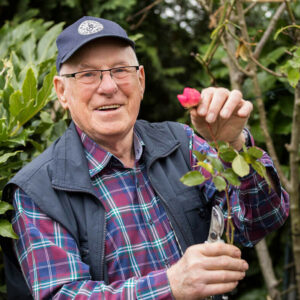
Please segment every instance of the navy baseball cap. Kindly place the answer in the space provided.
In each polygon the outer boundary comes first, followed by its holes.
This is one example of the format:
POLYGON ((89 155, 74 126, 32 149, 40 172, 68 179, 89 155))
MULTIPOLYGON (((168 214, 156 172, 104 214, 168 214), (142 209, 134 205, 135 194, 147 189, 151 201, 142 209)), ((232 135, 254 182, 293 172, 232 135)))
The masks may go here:
POLYGON ((84 16, 71 25, 64 29, 58 37, 56 41, 58 52, 56 63, 57 72, 59 72, 62 63, 66 61, 81 47, 87 43, 95 39, 106 37, 111 37, 120 39, 128 43, 134 50, 135 44, 128 36, 125 30, 121 26, 116 23, 112 21, 96 17, 84 16))

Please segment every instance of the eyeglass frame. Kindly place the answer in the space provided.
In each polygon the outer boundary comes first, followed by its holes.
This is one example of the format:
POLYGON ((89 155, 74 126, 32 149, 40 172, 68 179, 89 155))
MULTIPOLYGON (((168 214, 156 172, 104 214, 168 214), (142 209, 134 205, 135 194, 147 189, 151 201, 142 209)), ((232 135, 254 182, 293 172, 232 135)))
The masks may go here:
POLYGON ((75 78, 76 80, 76 74, 78 74, 86 72, 96 71, 100 71, 100 79, 99 83, 101 83, 103 76, 103 72, 105 72, 109 71, 111 77, 114 81, 114 77, 112 75, 111 71, 115 69, 119 69, 128 68, 128 67, 133 68, 133 67, 138 71, 140 67, 140 65, 136 65, 138 66, 127 66, 115 67, 108 69, 97 69, 85 70, 72 73, 68 74, 63 74, 58 76, 60 76, 68 78, 75 78))

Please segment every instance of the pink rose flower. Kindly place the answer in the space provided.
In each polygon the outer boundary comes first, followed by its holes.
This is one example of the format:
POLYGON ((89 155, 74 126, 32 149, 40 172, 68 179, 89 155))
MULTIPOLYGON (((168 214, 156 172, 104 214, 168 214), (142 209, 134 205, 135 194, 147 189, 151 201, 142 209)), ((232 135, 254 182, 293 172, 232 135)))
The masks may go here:
POLYGON ((184 108, 190 108, 198 105, 199 101, 201 100, 201 96, 200 92, 193 88, 185 87, 187 88, 184 88, 183 94, 179 95, 177 95, 177 97, 179 101, 184 108))

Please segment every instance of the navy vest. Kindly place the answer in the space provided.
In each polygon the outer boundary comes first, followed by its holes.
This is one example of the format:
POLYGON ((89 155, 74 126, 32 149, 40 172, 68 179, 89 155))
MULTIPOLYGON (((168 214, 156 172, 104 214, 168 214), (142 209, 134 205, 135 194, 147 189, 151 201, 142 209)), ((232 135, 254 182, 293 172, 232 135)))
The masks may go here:
MULTIPOLYGON (((90 266, 92 280, 108 282, 105 262, 104 243, 105 238, 104 234, 105 212, 93 189, 82 144, 74 126, 73 122, 63 136, 56 141, 43 153, 26 166, 8 183, 3 192, 3 200, 11 201, 14 187, 18 186, 25 191, 43 212, 66 228, 76 241, 83 261, 90 266)), ((189 141, 181 124, 172 122, 152 123, 140 120, 136 122, 135 129, 145 143, 145 147, 143 155, 151 183, 165 208, 182 253, 191 245, 204 242, 207 238, 210 220, 211 205, 199 187, 187 187, 180 182, 180 178, 191 169, 190 162, 189 141)), ((6 269, 6 275, 9 299, 32 299, 22 275, 20 268, 11 248, 12 243, 10 239, 1 238, 1 245, 4 253, 6 269)))

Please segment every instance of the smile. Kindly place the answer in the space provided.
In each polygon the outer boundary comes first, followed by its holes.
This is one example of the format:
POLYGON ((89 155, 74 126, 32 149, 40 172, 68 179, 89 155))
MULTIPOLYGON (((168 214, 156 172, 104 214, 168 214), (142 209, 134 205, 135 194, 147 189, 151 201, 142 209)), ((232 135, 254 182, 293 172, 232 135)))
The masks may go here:
POLYGON ((118 108, 122 105, 113 104, 115 105, 107 105, 99 107, 97 110, 101 111, 108 110, 112 110, 113 108, 113 110, 118 108))

